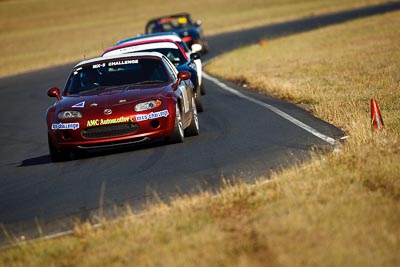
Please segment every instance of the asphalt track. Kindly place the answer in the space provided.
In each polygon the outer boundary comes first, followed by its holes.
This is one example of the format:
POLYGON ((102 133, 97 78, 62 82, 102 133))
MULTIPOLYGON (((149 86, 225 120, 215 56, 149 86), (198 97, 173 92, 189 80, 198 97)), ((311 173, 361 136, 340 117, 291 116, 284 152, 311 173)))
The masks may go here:
MULTIPOLYGON (((60 163, 51 163, 48 154, 45 117, 45 111, 55 100, 46 96, 47 89, 53 86, 62 87, 73 63, 0 79, 0 111, 2 115, 0 137, 0 223, 8 232, 0 231, 0 244, 5 244, 9 238, 24 236, 35 237, 69 229, 76 219, 95 221, 95 217, 100 215, 110 217, 118 215, 127 204, 138 210, 159 198, 166 200, 176 195, 197 193, 201 190, 217 190, 222 184, 222 178, 233 181, 239 179, 251 182, 262 176, 268 177, 270 172, 308 159, 310 150, 315 149, 332 150, 332 146, 270 110, 224 90, 209 80, 204 81, 207 94, 203 99, 205 111, 200 116, 201 136, 187 138, 183 144, 169 145, 158 142, 120 149, 96 151, 83 158, 60 163)), ((207 60, 237 47, 257 42, 262 38, 270 39, 313 29, 358 18, 400 9, 400 1, 388 4, 304 19, 209 37, 210 52, 203 58, 207 60)), ((244 90, 238 86, 225 81, 226 85, 247 97, 274 107, 331 138, 338 139, 344 135, 339 129, 314 117, 296 106, 267 96, 244 90)))

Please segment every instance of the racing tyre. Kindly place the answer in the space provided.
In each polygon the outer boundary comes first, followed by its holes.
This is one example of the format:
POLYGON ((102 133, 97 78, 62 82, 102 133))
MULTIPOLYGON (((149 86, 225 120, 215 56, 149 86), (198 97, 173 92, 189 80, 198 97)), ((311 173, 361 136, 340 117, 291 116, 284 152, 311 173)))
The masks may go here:
POLYGON ((57 150, 54 146, 49 136, 48 137, 48 142, 49 148, 50 158, 52 162, 57 162, 69 160, 70 156, 70 152, 68 151, 57 150))
POLYGON ((195 103, 197 110, 197 112, 202 112, 204 111, 203 106, 201 100, 201 95, 200 90, 196 90, 194 94, 195 99, 195 103))
POLYGON ((184 135, 183 122, 182 122, 180 110, 178 104, 176 104, 176 111, 174 129, 173 134, 170 136, 168 141, 171 143, 182 143, 184 140, 184 135))
POLYGON ((202 83, 200 87, 201 95, 205 95, 206 94, 204 86, 204 83, 202 83))
POLYGON ((203 48, 201 52, 203 54, 209 53, 208 52, 208 48, 209 50, 208 43, 206 40, 202 40, 201 44, 203 48))
POLYGON ((192 96, 192 119, 190 124, 186 130, 185 128, 185 136, 194 136, 199 135, 199 125, 197 109, 196 107, 194 98, 192 96))

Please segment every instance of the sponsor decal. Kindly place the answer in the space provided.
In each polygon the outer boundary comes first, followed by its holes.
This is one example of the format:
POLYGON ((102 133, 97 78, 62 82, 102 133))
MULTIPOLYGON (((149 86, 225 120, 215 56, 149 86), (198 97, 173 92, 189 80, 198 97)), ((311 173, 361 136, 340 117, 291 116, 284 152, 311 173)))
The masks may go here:
POLYGON ((138 64, 139 62, 140 61, 136 59, 134 60, 124 60, 112 62, 107 63, 109 64, 107 65, 111 67, 114 66, 122 65, 131 64, 138 64))
POLYGON ((133 64, 138 64, 139 62, 139 60, 137 59, 133 60, 126 60, 114 61, 106 63, 105 62, 101 63, 93 64, 92 67, 93 69, 97 69, 103 67, 109 66, 110 67, 122 65, 133 64))
POLYGON ((122 117, 111 119, 98 119, 88 120, 87 123, 87 127, 99 126, 113 124, 123 123, 130 122, 134 122, 133 118, 132 117, 128 117, 120 116, 122 117))
POLYGON ((106 63, 101 63, 99 64, 95 64, 91 67, 94 69, 100 68, 101 67, 105 67, 106 65, 106 63))
POLYGON ((85 101, 78 103, 72 106, 72 107, 77 108, 83 108, 85 104, 85 101))
POLYGON ((51 129, 53 130, 70 129, 76 130, 77 129, 80 127, 79 123, 59 123, 57 124, 52 124, 51 129))
POLYGON ((162 117, 166 117, 170 115, 169 114, 168 110, 161 110, 163 111, 149 113, 149 114, 136 115, 135 117, 136 121, 143 121, 147 120, 154 119, 162 117))

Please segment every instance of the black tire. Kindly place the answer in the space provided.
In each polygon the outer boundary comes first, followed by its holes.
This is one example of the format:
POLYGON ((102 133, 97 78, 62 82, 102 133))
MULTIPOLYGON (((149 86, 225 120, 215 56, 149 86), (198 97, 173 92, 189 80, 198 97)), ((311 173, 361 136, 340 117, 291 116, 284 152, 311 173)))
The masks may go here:
POLYGON ((175 118, 174 129, 173 133, 168 139, 169 143, 182 143, 184 140, 184 134, 183 123, 181 117, 180 108, 179 110, 178 102, 176 105, 176 113, 175 118))
POLYGON ((194 94, 195 100, 195 104, 197 108, 197 112, 203 112, 204 110, 201 100, 201 95, 200 91, 202 90, 198 89, 197 89, 194 94))
POLYGON ((193 116, 190 124, 186 130, 185 128, 185 136, 195 136, 199 135, 199 125, 197 109, 196 107, 194 98, 192 98, 192 116, 193 116))
POLYGON ((200 87, 201 95, 205 95, 206 94, 204 86, 204 83, 202 83, 200 87))
POLYGON ((56 162, 65 161, 70 159, 70 151, 61 150, 57 150, 54 146, 49 136, 48 137, 48 142, 49 148, 50 158, 52 162, 56 162))
POLYGON ((202 45, 202 49, 201 53, 204 54, 208 53, 208 48, 209 50, 208 43, 206 40, 202 40, 201 45, 202 45))

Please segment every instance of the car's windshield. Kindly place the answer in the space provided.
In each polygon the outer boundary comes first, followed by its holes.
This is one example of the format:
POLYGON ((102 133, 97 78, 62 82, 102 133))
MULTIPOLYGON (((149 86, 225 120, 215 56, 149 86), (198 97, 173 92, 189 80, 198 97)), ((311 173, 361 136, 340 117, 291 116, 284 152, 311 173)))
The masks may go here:
POLYGON ((113 55, 122 54, 133 52, 158 52, 164 55, 176 66, 178 66, 187 63, 187 60, 184 54, 175 44, 171 43, 169 44, 172 44, 168 47, 161 48, 157 48, 157 44, 155 45, 147 45, 149 44, 141 45, 135 45, 109 51, 103 54, 103 56, 109 55, 113 55))
POLYGON ((161 60, 151 58, 141 58, 139 59, 115 59, 110 61, 98 62, 82 67, 78 67, 72 72, 65 88, 65 92, 69 94, 78 94, 85 91, 115 87, 115 86, 141 84, 150 84, 163 83, 168 81, 168 75, 161 60))
POLYGON ((144 50, 142 51, 149 52, 158 52, 166 56, 173 64, 177 66, 180 65, 185 64, 187 60, 186 60, 184 55, 181 50, 180 50, 177 48, 156 48, 152 49, 144 50))
POLYGON ((165 32, 177 30, 187 28, 192 26, 191 22, 188 17, 184 16, 180 16, 178 17, 169 17, 160 19, 156 21, 150 25, 148 31, 151 33, 161 32, 165 32))

